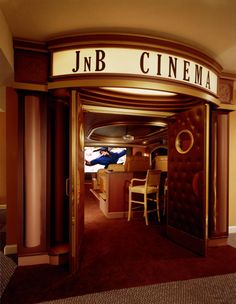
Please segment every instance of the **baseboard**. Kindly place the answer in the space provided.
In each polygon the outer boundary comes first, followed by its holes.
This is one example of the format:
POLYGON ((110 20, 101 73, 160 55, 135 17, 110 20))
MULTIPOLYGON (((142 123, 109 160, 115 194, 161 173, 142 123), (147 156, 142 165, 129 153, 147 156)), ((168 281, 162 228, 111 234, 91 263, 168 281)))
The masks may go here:
POLYGON ((41 254, 43 255, 28 256, 24 256, 18 257, 18 265, 21 266, 39 265, 40 264, 49 264, 50 260, 49 256, 46 254, 41 254))
POLYGON ((236 233, 236 226, 229 226, 229 233, 231 234, 232 233, 236 233))
POLYGON ((17 245, 15 244, 11 245, 6 245, 4 248, 4 255, 18 254, 17 253, 17 245))

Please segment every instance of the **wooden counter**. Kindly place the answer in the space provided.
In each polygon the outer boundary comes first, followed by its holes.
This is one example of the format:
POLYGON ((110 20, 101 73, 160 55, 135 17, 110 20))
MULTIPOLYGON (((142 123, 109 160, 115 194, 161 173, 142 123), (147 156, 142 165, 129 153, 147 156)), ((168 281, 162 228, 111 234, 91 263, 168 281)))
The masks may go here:
POLYGON ((100 208, 106 217, 113 218, 118 218, 126 216, 128 209, 128 188, 129 182, 133 177, 134 174, 131 172, 108 172, 106 182, 105 189, 106 195, 99 199, 100 204, 100 208))

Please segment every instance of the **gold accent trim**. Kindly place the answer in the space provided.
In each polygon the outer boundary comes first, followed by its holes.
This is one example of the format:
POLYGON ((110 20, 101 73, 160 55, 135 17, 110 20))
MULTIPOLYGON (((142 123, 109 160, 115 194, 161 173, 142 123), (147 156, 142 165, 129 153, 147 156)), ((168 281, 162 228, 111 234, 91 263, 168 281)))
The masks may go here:
POLYGON ((213 228, 215 233, 216 225, 216 214, 217 196, 217 192, 216 188, 217 182, 217 147, 217 124, 215 120, 214 123, 214 149, 214 157, 213 174, 213 222, 214 226, 213 228))
POLYGON ((144 110, 130 109, 121 108, 103 107, 97 106, 83 105, 82 107, 84 111, 95 113, 117 114, 128 115, 138 116, 157 117, 155 118, 159 117, 166 118, 171 116, 175 114, 176 113, 171 112, 153 111, 144 110))
POLYGON ((183 130, 182 130, 177 134, 175 142, 175 146, 177 151, 181 154, 185 154, 189 152, 193 146, 194 142, 194 138, 192 132, 190 130, 186 129, 185 129, 183 130), (187 149, 183 150, 181 146, 181 141, 180 137, 182 134, 186 134, 190 136, 190 144, 187 149))
POLYGON ((79 133, 79 137, 80 147, 83 152, 84 148, 84 128, 82 124, 81 123, 79 133))
POLYGON ((143 104, 144 100, 146 105, 147 101, 149 105, 152 104, 156 104, 156 102, 165 104, 170 102, 174 102, 178 103, 181 98, 181 101, 188 103, 193 101, 193 97, 186 95, 180 94, 176 94, 173 96, 160 96, 140 95, 130 94, 112 91, 113 90, 104 90, 100 87, 89 87, 87 88, 80 88, 79 90, 80 96, 82 95, 83 99, 86 98, 92 97, 92 96, 97 99, 104 99, 104 96, 110 102, 115 99, 116 100, 123 101, 124 97, 128 102, 142 102, 143 104))
POLYGON ((77 127, 76 129, 77 123, 77 109, 76 102, 77 92, 74 90, 72 90, 71 95, 71 195, 70 200, 71 204, 70 207, 71 213, 70 211, 71 237, 71 253, 72 259, 76 257, 76 239, 77 235, 76 230, 76 225, 73 224, 76 222, 76 192, 75 194, 76 188, 77 173, 76 162, 76 149, 77 127))
POLYGON ((220 74, 220 78, 228 79, 236 81, 236 74, 234 73, 223 72, 220 74))
POLYGON ((69 198, 70 197, 69 190, 69 184, 70 178, 67 178, 66 181, 66 194, 69 198))
POLYGON ((205 225, 205 240, 207 243, 208 235, 208 224, 209 218, 208 220, 209 208, 209 178, 210 154, 210 106, 207 104, 205 104, 206 110, 206 134, 205 138, 206 156, 205 163, 206 181, 206 185, 205 202, 206 200, 205 209, 206 218, 205 225))
POLYGON ((226 104, 220 103, 219 108, 220 109, 224 110, 235 111, 236 109, 236 105, 234 104, 226 104))
POLYGON ((57 80, 48 84, 48 89, 69 88, 77 88, 96 87, 100 87, 104 86, 109 87, 127 87, 158 90, 173 92, 178 94, 182 94, 191 96, 206 100, 218 106, 220 103, 218 98, 207 92, 199 88, 199 89, 186 84, 186 85, 178 82, 174 82, 173 80, 169 82, 161 80, 149 79, 145 79, 140 76, 133 76, 131 77, 124 75, 108 76, 110 75, 89 75, 89 77, 80 77, 76 79, 61 80, 57 80))
POLYGON ((21 39, 13 39, 13 48, 15 49, 28 50, 36 52, 47 53, 49 53, 49 50, 47 46, 47 43, 38 41, 27 40, 21 39))
POLYGON ((48 85, 36 84, 25 83, 19 82, 14 82, 13 84, 13 88, 16 89, 28 90, 35 91, 47 92, 48 90, 48 85))

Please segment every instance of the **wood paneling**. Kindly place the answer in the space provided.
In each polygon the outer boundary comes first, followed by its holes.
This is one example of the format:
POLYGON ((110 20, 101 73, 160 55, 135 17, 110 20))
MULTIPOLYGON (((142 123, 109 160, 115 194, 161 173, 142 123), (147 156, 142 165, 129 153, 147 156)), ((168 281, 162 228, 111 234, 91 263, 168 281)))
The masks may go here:
POLYGON ((211 144, 211 184, 210 201, 209 224, 209 237, 211 238, 228 237, 228 196, 229 182, 228 178, 229 172, 229 114, 227 111, 218 110, 212 112, 211 144))
POLYGON ((32 83, 43 84, 47 83, 48 79, 49 62, 47 53, 39 52, 37 52, 29 50, 15 49, 14 56, 15 79, 15 81, 19 82, 32 83))

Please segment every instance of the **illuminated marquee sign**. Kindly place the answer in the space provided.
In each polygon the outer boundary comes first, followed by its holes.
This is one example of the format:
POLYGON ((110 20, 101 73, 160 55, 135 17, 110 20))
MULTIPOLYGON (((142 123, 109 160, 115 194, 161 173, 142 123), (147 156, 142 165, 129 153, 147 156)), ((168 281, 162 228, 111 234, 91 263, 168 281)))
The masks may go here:
POLYGON ((145 77, 153 77, 159 79, 172 80, 202 88, 214 94, 217 94, 217 74, 206 66, 185 58, 166 53, 147 50, 123 48, 80 48, 82 49, 77 49, 57 51, 53 53, 52 77, 71 75, 104 74, 135 75, 145 77))

